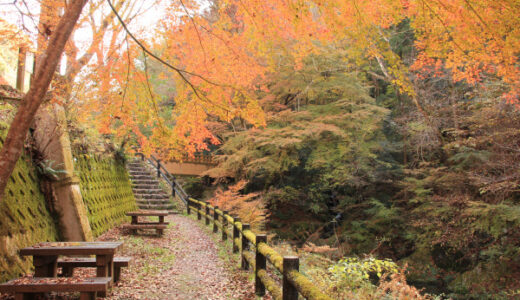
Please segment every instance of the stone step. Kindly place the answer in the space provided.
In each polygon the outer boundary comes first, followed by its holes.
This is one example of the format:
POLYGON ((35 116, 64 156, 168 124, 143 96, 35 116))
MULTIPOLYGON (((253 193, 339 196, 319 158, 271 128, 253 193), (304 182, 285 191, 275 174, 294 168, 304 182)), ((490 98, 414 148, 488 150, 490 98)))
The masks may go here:
POLYGON ((136 203, 139 205, 168 205, 172 203, 168 200, 160 201, 150 201, 140 200, 136 200, 136 203))
POLYGON ((158 184, 159 182, 158 180, 154 179, 135 179, 137 180, 132 180, 132 183, 137 184, 158 184))
POLYGON ((147 169, 145 168, 137 168, 133 167, 135 168, 128 168, 129 173, 135 173, 142 172, 148 174, 152 173, 147 169))
POLYGON ((150 172, 149 169, 144 166, 129 166, 126 168, 130 171, 134 171, 138 172, 139 171, 146 172, 150 172))
POLYGON ((133 189, 160 189, 160 187, 157 183, 155 184, 133 184, 133 189))
POLYGON ((169 195, 163 194, 134 194, 136 198, 143 199, 169 199, 169 195))
POLYGON ((144 162, 137 160, 129 163, 127 166, 130 176, 137 205, 141 209, 166 210, 173 210, 173 204, 170 199, 170 193, 164 190, 160 187, 158 178, 156 177, 156 173, 147 168, 144 162))
POLYGON ((126 165, 129 167, 143 167, 144 163, 145 162, 131 162, 126 165))
POLYGON ((131 176, 147 175, 151 176, 150 172, 144 171, 145 170, 141 171, 135 171, 129 170, 130 177, 131 176))
POLYGON ((133 190, 134 194, 138 194, 153 193, 164 193, 164 190, 160 188, 142 188, 144 189, 137 188, 133 188, 133 190))
POLYGON ((157 180, 157 177, 151 176, 153 175, 145 174, 143 175, 132 175, 130 176, 133 181, 142 180, 157 180))
POLYGON ((168 210, 173 209, 173 204, 167 205, 154 205, 148 204, 150 205, 143 205, 139 206, 140 209, 144 209, 159 210, 168 210))

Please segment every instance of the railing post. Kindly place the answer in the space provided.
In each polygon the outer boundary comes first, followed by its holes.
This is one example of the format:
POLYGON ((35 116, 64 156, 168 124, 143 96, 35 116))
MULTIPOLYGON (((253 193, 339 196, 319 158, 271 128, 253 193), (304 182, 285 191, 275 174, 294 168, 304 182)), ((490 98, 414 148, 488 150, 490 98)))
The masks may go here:
POLYGON ((197 220, 201 220, 201 216, 202 204, 199 203, 198 205, 197 216, 197 220))
POLYGON ((160 178, 160 165, 161 161, 159 158, 157 161, 157 177, 160 178))
POLYGON ((172 189, 172 196, 174 199, 176 195, 175 188, 175 183, 172 183, 171 187, 172 189))
POLYGON ((213 232, 216 233, 218 232, 217 222, 219 218, 218 218, 219 216, 216 211, 218 208, 218 206, 215 206, 213 210, 213 232))
POLYGON ((239 245, 236 244, 236 238, 237 240, 240 236, 240 232, 236 225, 237 222, 240 222, 241 219, 238 217, 234 217, 233 220, 233 233, 232 237, 233 241, 233 250, 232 248, 233 253, 237 253, 239 250, 239 245))
POLYGON ((296 256, 287 256, 283 258, 283 296, 282 300, 298 300, 298 292, 296 288, 288 281, 287 275, 290 271, 294 270, 299 271, 299 258, 296 256))
POLYGON ((210 211, 208 203, 206 201, 205 214, 206 214, 205 219, 205 225, 209 225, 210 223, 209 216, 210 218, 210 211))
POLYGON ((187 215, 190 215, 191 214, 190 203, 190 199, 191 198, 187 197, 186 202, 187 215))
POLYGON ((228 211, 223 211, 223 215, 221 224, 222 226, 222 236, 221 234, 222 241, 226 241, 228 236, 227 235, 228 220, 226 218, 227 213, 228 215, 228 211))
POLYGON ((245 236, 244 236, 243 232, 250 229, 250 225, 248 224, 242 224, 241 244, 241 268, 245 270, 249 269, 249 265, 243 254, 245 251, 249 250, 249 242, 245 236))
POLYGON ((261 243, 267 243, 267 236, 264 234, 258 234, 260 235, 256 235, 256 245, 255 268, 255 294, 258 296, 264 296, 265 294, 265 287, 263 283, 259 277, 258 276, 258 272, 261 270, 265 270, 266 268, 266 257, 260 253, 258 249, 258 245, 261 243))

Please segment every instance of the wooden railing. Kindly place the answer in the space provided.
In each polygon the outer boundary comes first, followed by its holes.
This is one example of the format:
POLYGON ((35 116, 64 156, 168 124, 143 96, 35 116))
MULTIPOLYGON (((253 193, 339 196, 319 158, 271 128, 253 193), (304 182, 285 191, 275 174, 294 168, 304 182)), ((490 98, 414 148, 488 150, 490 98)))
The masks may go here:
POLYGON ((185 154, 180 160, 176 160, 174 159, 173 161, 185 163, 194 163, 210 165, 215 165, 217 164, 212 155, 198 154, 194 154, 193 158, 185 154))
POLYGON ((287 300, 297 300, 300 294, 307 299, 312 300, 333 300, 331 298, 320 291, 309 279, 299 272, 299 258, 296 256, 282 256, 267 244, 267 236, 264 234, 255 234, 250 228, 250 224, 243 224, 239 218, 229 215, 227 211, 220 210, 217 206, 213 206, 205 202, 188 197, 187 200, 187 212, 189 216, 193 210, 196 213, 198 221, 204 219, 206 225, 212 225, 214 234, 220 230, 222 240, 225 241, 231 236, 233 253, 238 253, 240 250, 241 264, 241 268, 246 270, 251 269, 255 275, 255 292, 257 296, 265 296, 266 290, 270 292, 274 299, 287 300), (267 271, 267 261, 282 274, 282 287, 273 279, 267 271))

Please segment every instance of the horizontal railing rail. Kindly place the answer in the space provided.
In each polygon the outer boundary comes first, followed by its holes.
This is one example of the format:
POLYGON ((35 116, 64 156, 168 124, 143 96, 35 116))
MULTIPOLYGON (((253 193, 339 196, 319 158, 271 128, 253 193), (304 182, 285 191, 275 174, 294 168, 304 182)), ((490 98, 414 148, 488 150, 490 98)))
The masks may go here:
POLYGON ((297 300, 300 295, 309 300, 333 300, 322 292, 305 276, 299 270, 299 258, 296 256, 283 256, 267 244, 267 236, 264 234, 255 234, 251 229, 249 224, 242 223, 240 219, 232 216, 226 211, 221 210, 217 206, 213 206, 208 203, 189 197, 187 199, 187 214, 190 215, 192 211, 196 212, 198 221, 204 219, 206 225, 212 225, 213 231, 215 233, 221 232, 221 239, 225 241, 231 236, 233 254, 240 252, 241 262, 241 268, 246 270, 251 269, 255 275, 255 292, 257 296, 264 296, 267 289, 274 299, 287 300, 297 300), (282 286, 268 273, 267 268, 267 261, 278 271, 282 274, 282 286))
POLYGON ((212 165, 216 165, 217 163, 212 155, 204 154, 202 154, 198 153, 200 154, 195 154, 192 156, 187 155, 183 155, 181 159, 173 159, 173 161, 185 163, 194 163, 212 165))

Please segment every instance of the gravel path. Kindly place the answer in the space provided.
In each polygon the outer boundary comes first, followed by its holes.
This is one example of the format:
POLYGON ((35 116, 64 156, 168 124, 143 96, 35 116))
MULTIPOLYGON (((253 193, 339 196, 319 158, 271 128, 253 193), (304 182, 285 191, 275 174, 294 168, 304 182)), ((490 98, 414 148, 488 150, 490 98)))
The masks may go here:
MULTIPOLYGON (((166 219, 170 224, 162 237, 157 237, 152 233, 142 232, 138 235, 132 235, 120 227, 112 229, 99 237, 97 241, 124 241, 123 247, 116 255, 121 256, 132 256, 132 261, 129 267, 122 269, 121 280, 104 299, 119 300, 145 299, 149 300, 190 299, 256 299, 253 282, 248 279, 250 272, 240 270, 236 261, 232 259, 222 259, 230 256, 230 247, 220 247, 215 243, 220 243, 202 223, 182 215, 169 215, 166 219)), ((95 268, 79 268, 75 270, 74 276, 95 276, 95 268)), ((50 299, 78 299, 68 294, 56 294, 50 299)), ((15 299, 9 296, 0 294, 0 299, 15 299)), ((267 295, 264 299, 271 299, 267 295)))
POLYGON ((115 229, 101 236, 98 240, 123 240, 125 245, 119 255, 134 257, 131 266, 122 272, 122 281, 111 292, 109 299, 255 299, 253 283, 247 280, 247 275, 238 269, 230 262, 223 261, 219 256, 219 249, 209 234, 209 231, 202 228, 202 224, 190 218, 180 215, 170 215, 166 219, 170 224, 163 237, 141 235, 131 236, 119 229, 115 229))

